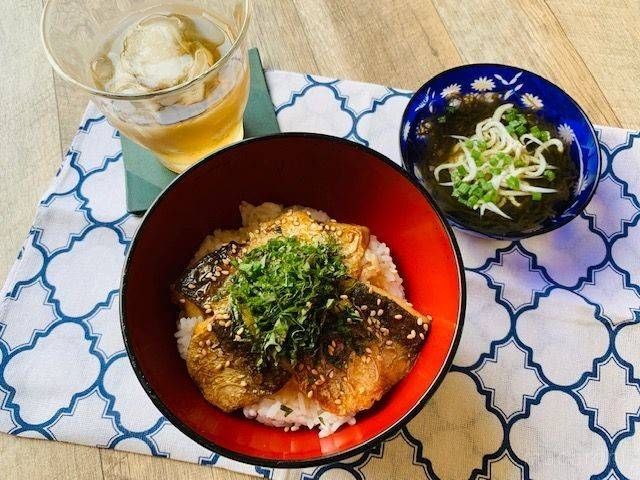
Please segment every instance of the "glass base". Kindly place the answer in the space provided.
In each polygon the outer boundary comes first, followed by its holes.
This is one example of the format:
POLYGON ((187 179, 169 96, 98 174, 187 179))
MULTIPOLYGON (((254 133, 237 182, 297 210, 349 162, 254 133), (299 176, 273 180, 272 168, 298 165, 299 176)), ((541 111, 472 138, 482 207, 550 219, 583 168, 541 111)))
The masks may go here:
POLYGON ((233 127, 225 137, 214 145, 210 145, 206 150, 195 152, 185 153, 170 155, 162 155, 154 152, 159 161, 168 169, 178 174, 183 172, 202 159, 223 148, 244 139, 244 130, 242 121, 233 127))

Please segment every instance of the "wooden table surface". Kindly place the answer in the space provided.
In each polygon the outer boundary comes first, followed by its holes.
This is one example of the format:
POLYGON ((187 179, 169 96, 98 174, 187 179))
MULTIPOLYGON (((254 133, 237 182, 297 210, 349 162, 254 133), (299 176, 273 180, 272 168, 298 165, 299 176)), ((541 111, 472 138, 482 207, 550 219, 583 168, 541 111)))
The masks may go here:
MULTIPOLYGON (((470 62, 493 62, 517 65, 535 71, 561 86, 580 103, 594 123, 640 129, 640 0, 486 0, 480 1, 430 0, 254 0, 254 15, 249 44, 259 47, 266 68, 307 72, 413 89, 443 69, 470 62)), ((4 279, 32 222, 36 203, 51 180, 71 140, 88 99, 86 95, 69 86, 54 75, 45 58, 38 33, 43 0, 18 0, 0 2, 0 157, 2 176, 0 182, 0 279, 4 279)), ((236 479, 249 477, 224 471, 134 454, 0 435, 0 478, 25 479, 178 479, 199 478, 236 479)))

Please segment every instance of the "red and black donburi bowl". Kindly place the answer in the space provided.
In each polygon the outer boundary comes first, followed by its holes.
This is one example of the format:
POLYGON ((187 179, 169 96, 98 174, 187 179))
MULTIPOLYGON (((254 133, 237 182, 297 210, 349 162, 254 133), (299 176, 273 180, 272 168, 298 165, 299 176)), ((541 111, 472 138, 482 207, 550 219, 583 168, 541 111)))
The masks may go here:
POLYGON ((368 148, 349 141, 317 134, 290 133, 248 140, 221 150, 195 165, 175 180, 160 196, 146 214, 129 251, 122 282, 121 313, 123 336, 132 365, 144 389, 158 409, 181 431, 204 447, 241 462, 281 468, 295 468, 329 463, 361 452, 393 434, 419 412, 441 382, 451 363, 461 334, 465 302, 464 275, 459 251, 452 233, 443 216, 424 189, 388 158, 368 148), (184 361, 179 357, 174 336, 178 311, 170 301, 169 286, 181 273, 205 236, 217 228, 236 228, 240 226, 239 205, 242 200, 255 204, 268 201, 289 205, 302 205, 323 210, 339 221, 364 225, 389 246, 404 281, 407 297, 418 310, 434 317, 427 340, 411 372, 371 409, 358 415, 356 425, 342 427, 333 435, 320 439, 315 431, 287 432, 244 418, 241 413, 227 414, 208 403, 189 376, 184 361))

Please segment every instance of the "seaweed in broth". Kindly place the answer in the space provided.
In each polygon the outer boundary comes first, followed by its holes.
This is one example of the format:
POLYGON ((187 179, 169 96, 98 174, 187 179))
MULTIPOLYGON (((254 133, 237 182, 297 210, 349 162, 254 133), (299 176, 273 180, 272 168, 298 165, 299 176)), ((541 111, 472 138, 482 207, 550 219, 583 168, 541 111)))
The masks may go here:
MULTIPOLYGON (((428 189, 438 203, 449 215, 473 228, 487 229, 497 234, 506 234, 526 231, 533 228, 548 217, 565 209, 577 182, 577 169, 569 154, 569 148, 565 148, 562 153, 555 148, 550 148, 545 151, 545 157, 549 164, 557 167, 555 180, 551 181, 544 179, 534 181, 534 185, 555 188, 557 192, 542 195, 541 200, 534 201, 530 196, 519 199, 522 205, 518 207, 508 203, 501 209, 512 219, 504 218, 492 212, 486 212, 482 217, 478 212, 461 204, 452 195, 452 187, 440 185, 434 177, 433 170, 450 157, 453 148, 459 141, 450 135, 472 136, 475 131, 476 125, 483 120, 492 116, 497 107, 506 102, 496 95, 488 97, 477 97, 465 96, 457 108, 449 106, 445 114, 429 117, 422 121, 419 128, 421 133, 428 135, 423 161, 419 167, 428 189)), ((549 131, 552 137, 559 137, 555 126, 545 121, 532 110, 518 109, 531 125, 537 125, 540 129, 549 131)), ((449 173, 443 172, 440 178, 441 183, 451 181, 449 173)))

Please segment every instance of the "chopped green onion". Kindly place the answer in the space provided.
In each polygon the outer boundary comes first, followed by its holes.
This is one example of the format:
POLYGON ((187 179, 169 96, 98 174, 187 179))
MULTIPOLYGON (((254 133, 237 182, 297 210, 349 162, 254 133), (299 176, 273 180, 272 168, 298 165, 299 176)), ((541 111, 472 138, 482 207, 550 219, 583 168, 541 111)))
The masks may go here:
POLYGON ((556 175, 554 171, 552 170, 545 170, 544 173, 544 175, 548 181, 553 181, 556 177, 556 175))
POLYGON ((445 123, 446 121, 446 117, 447 116, 443 115, 438 117, 437 118, 438 123, 445 123))
POLYGON ((465 193, 470 189, 470 184, 466 183, 463 183, 458 187, 458 191, 464 194, 465 193))
POLYGON ((533 201, 540 201, 542 197, 542 194, 539 192, 532 192, 531 197, 533 201))
POLYGON ((511 176, 506 178, 506 183, 508 187, 514 190, 518 190, 520 187, 520 182, 518 178, 513 176, 511 176))

